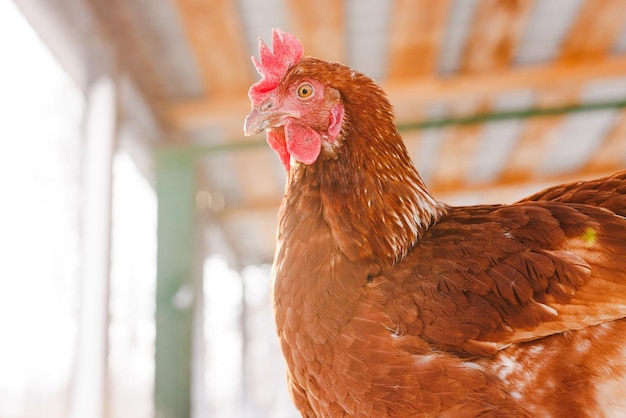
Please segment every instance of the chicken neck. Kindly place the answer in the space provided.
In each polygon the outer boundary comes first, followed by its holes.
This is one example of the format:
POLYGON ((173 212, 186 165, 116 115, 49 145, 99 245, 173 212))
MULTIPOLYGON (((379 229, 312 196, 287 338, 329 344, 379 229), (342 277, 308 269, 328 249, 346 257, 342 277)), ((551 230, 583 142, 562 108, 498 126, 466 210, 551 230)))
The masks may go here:
POLYGON ((343 137, 337 149, 329 150, 313 165, 298 164, 289 172, 287 192, 309 199, 314 196, 318 197, 322 217, 331 230, 333 239, 344 254, 351 260, 374 260, 395 263, 402 259, 428 228, 442 216, 446 208, 431 196, 413 165, 400 135, 394 126, 390 110, 377 111, 357 103, 346 103, 347 122, 342 133, 343 137), (380 123, 373 125, 372 118, 380 123))

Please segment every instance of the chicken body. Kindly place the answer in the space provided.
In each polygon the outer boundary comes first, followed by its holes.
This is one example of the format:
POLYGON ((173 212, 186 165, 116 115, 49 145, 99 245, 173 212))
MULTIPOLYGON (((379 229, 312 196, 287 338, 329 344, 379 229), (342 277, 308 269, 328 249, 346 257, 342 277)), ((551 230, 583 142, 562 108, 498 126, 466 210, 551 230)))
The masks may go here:
POLYGON ((274 55, 261 48, 261 62, 255 62, 264 79, 250 90, 253 108, 245 123, 246 134, 267 130, 269 143, 278 153, 288 173, 286 192, 279 214, 278 244, 274 265, 274 303, 277 331, 287 364, 289 385, 294 400, 304 417, 506 417, 575 417, 626 416, 626 280, 626 171, 598 181, 554 187, 513 205, 450 207, 433 199, 413 166, 393 122, 392 109, 380 88, 370 79, 342 65, 301 57, 301 47, 291 35, 274 32, 274 55))
MULTIPOLYGON (((558 280, 553 269, 558 260, 514 260, 528 248, 559 248, 584 233, 584 226, 567 225, 561 214, 561 222, 546 230, 534 220, 523 223, 513 215, 525 210, 539 210, 538 217, 551 207, 555 213, 571 206, 561 203, 531 202, 514 205, 449 208, 424 234, 419 242, 399 263, 383 266, 373 261, 351 261, 339 247, 328 221, 330 207, 322 205, 321 185, 308 188, 290 175, 289 191, 281 209, 279 244, 275 266, 274 298, 278 331, 287 363, 292 394, 304 416, 319 417, 355 416, 424 417, 526 416, 565 417, 623 416, 626 411, 626 331, 626 321, 620 320, 587 326, 585 320, 597 321, 593 315, 599 305, 579 306, 585 302, 553 288, 545 282, 522 303, 524 291, 511 295, 485 272, 516 265, 510 276, 521 275, 521 264, 537 271, 517 280, 537 279, 558 280), (537 241, 574 227, 576 232, 553 243, 538 245, 515 237, 515 230, 538 233, 537 241), (563 301, 546 304, 557 307, 562 318, 558 319, 538 301, 556 297, 563 301), (546 272, 541 274, 539 262, 547 262, 546 272), (507 225, 510 236, 500 228, 507 225)), ((595 296, 608 299, 624 297, 624 274, 609 277, 590 277, 577 280, 597 280, 600 286, 620 292, 614 296, 599 289, 595 296)), ((574 214, 587 211, 611 218, 613 213, 586 206, 575 206, 574 214)), ((592 271, 612 268, 599 263, 592 271)), ((599 230, 598 236, 611 235, 610 231, 599 230)), ((622 173, 620 183, 626 185, 626 173, 622 173)), ((365 244, 353 238, 352 243, 358 247, 365 244)), ((348 210, 344 205, 334 207, 341 212, 348 210)), ((623 224, 617 231, 624 234, 623 224)))

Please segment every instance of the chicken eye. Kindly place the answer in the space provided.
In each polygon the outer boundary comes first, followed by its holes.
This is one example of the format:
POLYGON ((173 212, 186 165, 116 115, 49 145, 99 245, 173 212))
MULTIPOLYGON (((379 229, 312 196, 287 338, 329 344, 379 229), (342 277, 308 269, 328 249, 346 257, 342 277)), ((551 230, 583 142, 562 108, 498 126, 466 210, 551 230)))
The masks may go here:
POLYGON ((297 87, 297 94, 299 98, 304 99, 305 99, 309 98, 313 96, 314 90, 313 86, 309 83, 303 83, 297 87))

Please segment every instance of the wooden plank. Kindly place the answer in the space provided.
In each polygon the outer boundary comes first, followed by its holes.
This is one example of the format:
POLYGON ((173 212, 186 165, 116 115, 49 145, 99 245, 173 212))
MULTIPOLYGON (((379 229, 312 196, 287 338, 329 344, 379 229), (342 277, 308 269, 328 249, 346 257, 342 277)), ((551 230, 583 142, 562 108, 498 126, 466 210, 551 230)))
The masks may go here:
POLYGON ((317 57, 323 60, 345 62, 346 57, 345 42, 344 14, 345 2, 332 0, 288 0, 289 20, 293 26, 291 30, 305 46, 305 54, 317 57))
POLYGON ((626 111, 620 111, 611 129, 602 140, 595 153, 591 155, 583 170, 592 172, 605 170, 606 171, 612 171, 626 168, 626 111))
POLYGON ((604 57, 611 49, 617 37, 623 29, 626 18, 626 1, 620 0, 587 0, 583 5, 562 46, 560 60, 567 61, 590 60, 604 57))
POLYGON ((434 2, 430 0, 395 0, 392 12, 391 22, 389 71, 388 78, 399 80, 417 76, 429 75, 436 73, 443 35, 450 9, 450 0, 440 0, 434 2))
POLYGON ((491 71, 508 67, 510 64, 526 24, 528 16, 535 2, 531 0, 481 0, 478 4, 468 42, 464 50, 463 60, 461 66, 461 72, 472 72, 491 71))
POLYGON ((247 51, 243 36, 243 28, 239 20, 236 1, 231 0, 175 0, 178 8, 191 49, 195 56, 206 91, 217 95, 233 92, 244 95, 252 80, 251 64, 248 60, 248 54, 241 51, 247 51))

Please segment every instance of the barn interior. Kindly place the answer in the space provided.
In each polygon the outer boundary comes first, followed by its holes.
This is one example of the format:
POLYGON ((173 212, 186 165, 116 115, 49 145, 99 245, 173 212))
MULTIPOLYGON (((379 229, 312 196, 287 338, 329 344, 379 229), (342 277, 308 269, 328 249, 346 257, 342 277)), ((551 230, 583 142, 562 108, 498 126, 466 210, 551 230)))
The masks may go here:
POLYGON ((302 41, 306 55, 342 62, 376 80, 386 91, 396 113, 397 126, 420 173, 436 199, 452 204, 510 203, 551 184, 602 177, 626 166, 626 2, 619 0, 344 0, 0 0, 0 43, 4 57, 0 72, 3 145, 0 181, 4 192, 0 245, 6 258, 0 264, 0 371, 0 416, 8 418, 45 417, 298 417, 287 394, 282 359, 274 333, 269 288, 276 233, 276 215, 285 187, 285 171, 263 136, 243 137, 242 124, 251 106, 246 91, 259 77, 249 57, 257 54, 259 36, 269 42, 274 26, 294 34, 302 41))

